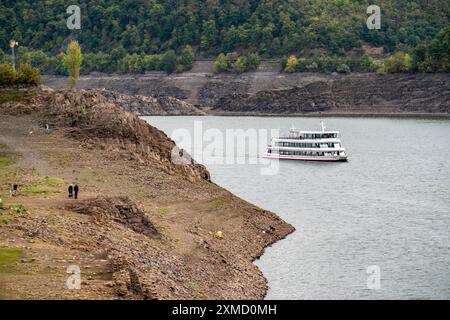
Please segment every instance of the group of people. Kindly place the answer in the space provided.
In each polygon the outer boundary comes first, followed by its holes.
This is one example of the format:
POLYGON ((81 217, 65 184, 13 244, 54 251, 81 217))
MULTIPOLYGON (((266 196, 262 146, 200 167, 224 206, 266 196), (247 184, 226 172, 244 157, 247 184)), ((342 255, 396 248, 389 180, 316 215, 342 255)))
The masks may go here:
POLYGON ((68 188, 68 197, 71 198, 77 199, 78 197, 79 188, 78 185, 75 185, 75 187, 72 183, 68 188))
MULTIPOLYGON (((77 199, 78 197, 79 190, 79 186, 75 184, 76 185, 71 184, 68 188, 68 197, 71 198, 77 199)), ((17 195, 18 189, 18 185, 16 184, 12 184, 11 187, 10 191, 10 195, 11 197, 15 197, 17 195)))

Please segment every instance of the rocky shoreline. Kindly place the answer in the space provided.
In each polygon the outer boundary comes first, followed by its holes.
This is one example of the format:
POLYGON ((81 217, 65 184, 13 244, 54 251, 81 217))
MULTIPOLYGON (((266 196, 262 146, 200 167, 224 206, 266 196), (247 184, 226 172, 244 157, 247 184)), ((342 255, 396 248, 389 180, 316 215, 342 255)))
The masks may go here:
MULTIPOLYGON (((291 74, 272 72, 257 72, 240 75, 225 74, 218 75, 202 72, 193 72, 174 75, 152 74, 145 75, 121 76, 94 75, 82 77, 79 84, 79 88, 94 88, 111 90, 126 95, 138 95, 160 99, 170 95, 190 105, 173 104, 166 115, 189 114, 257 116, 264 115, 319 115, 342 116, 354 115, 369 116, 422 116, 447 117, 450 113, 450 74, 443 74, 350 74, 346 75, 305 73, 291 74), (181 111, 174 112, 175 108, 181 111)), ((45 83, 54 88, 61 87, 62 80, 57 77, 45 77, 45 83)), ((150 108, 146 115, 161 114, 150 108)), ((133 103, 139 105, 140 101, 133 103)))
POLYGON ((172 151, 181 152, 166 135, 96 90, 78 92, 42 90, 35 89, 20 95, 8 94, 0 105, 0 182, 1 193, 6 194, 12 182, 19 185, 18 197, 4 197, 0 214, 0 252, 10 260, 0 260, 0 298, 5 299, 263 299, 267 289, 266 279, 252 262, 259 257, 267 246, 293 232, 294 228, 272 213, 248 203, 216 185, 205 167, 192 161, 184 164, 174 164, 171 160, 172 151), (81 269, 81 288, 73 291, 67 287, 68 269, 71 265, 81 269), (72 182, 81 185, 79 200, 68 199, 66 194, 67 186, 72 182), (43 124, 50 124, 50 133, 44 133, 43 124), (223 231, 223 238, 215 238, 217 230, 223 231))

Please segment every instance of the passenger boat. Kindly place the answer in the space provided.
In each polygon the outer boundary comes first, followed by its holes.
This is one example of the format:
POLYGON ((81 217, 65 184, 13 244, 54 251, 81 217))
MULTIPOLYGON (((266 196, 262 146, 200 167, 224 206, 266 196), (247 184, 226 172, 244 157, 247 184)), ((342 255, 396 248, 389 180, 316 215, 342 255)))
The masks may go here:
POLYGON ((299 131, 292 127, 289 132, 289 136, 285 137, 273 137, 263 157, 270 158, 293 160, 327 161, 347 161, 347 154, 346 149, 341 146, 340 135, 339 131, 327 131, 323 122, 321 122, 322 130, 320 131, 299 131))

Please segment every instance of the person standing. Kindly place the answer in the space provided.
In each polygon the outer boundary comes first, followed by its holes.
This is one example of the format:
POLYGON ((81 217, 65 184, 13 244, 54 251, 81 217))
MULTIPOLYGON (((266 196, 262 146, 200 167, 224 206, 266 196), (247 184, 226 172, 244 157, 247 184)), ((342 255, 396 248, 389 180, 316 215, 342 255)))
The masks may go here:
POLYGON ((77 199, 78 195, 79 189, 78 185, 75 185, 74 188, 74 198, 77 199))
POLYGON ((68 197, 71 198, 73 197, 73 185, 71 184, 68 188, 68 197))
POLYGON ((10 192, 11 197, 15 197, 17 194, 18 186, 17 184, 13 184, 10 192))

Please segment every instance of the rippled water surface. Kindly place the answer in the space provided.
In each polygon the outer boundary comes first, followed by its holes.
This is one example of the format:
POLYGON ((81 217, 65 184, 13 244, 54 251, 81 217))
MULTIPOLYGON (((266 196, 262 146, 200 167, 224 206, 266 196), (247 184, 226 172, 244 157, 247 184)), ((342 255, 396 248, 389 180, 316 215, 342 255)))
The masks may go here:
MULTIPOLYGON (((449 235, 450 205, 450 120, 343 118, 324 118, 327 128, 341 131, 343 147, 348 148, 350 161, 346 163, 327 163, 284 161, 269 164, 258 158, 268 141, 263 137, 250 139, 253 145, 259 145, 259 150, 248 149, 243 158, 238 159, 245 164, 207 164, 215 182, 241 197, 263 208, 273 211, 296 227, 296 232, 266 250, 262 258, 256 262, 267 278, 270 287, 267 299, 339 299, 344 298, 371 299, 450 298, 450 239, 449 235), (379 290, 367 289, 368 266, 378 266, 380 271, 380 286, 379 290), (262 173, 271 165, 276 174, 268 175, 262 173)), ((292 124, 302 130, 318 130, 320 118, 198 117, 146 117, 147 121, 176 138, 185 137, 179 143, 201 160, 201 151, 209 144, 208 140, 194 146, 194 126, 208 138, 222 132, 225 139, 227 129, 254 129, 261 133, 268 129, 288 130, 292 124), (186 136, 192 137, 190 144, 186 136)), ((226 141, 222 153, 216 154, 215 159, 232 159, 233 152, 226 141)))

